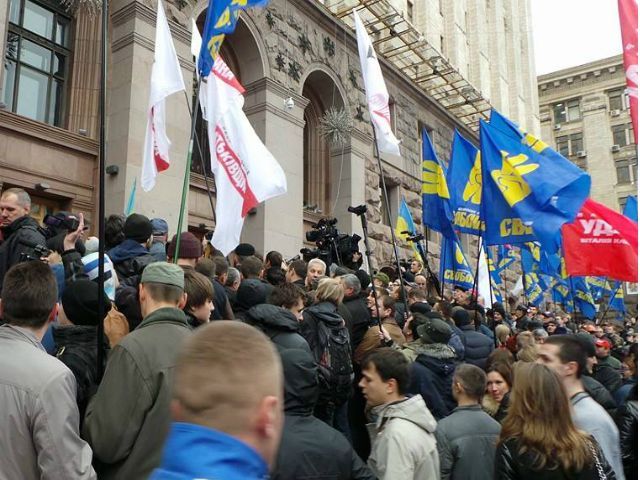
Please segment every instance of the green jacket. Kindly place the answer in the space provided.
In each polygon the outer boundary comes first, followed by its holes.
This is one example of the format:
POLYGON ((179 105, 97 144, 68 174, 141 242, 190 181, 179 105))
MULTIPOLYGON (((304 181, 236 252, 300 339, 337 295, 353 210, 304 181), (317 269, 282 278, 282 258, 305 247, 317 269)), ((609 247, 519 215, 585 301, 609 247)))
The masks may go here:
POLYGON ((175 308, 161 308, 148 315, 135 330, 125 337, 110 353, 104 376, 96 394, 88 405, 82 434, 91 446, 94 453, 94 464, 101 480, 117 479, 138 480, 147 479, 154 468, 160 464, 163 445, 170 423, 170 407, 172 377, 178 351, 182 343, 191 332, 183 312, 175 308))

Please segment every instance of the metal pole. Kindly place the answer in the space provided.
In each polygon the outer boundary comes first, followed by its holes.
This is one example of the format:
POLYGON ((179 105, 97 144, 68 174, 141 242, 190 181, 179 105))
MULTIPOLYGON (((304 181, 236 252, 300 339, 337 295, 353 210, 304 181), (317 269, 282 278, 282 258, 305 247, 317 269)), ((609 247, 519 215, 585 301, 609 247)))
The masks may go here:
MULTIPOLYGON (((384 195, 384 202, 387 214, 391 224, 391 212, 390 207, 384 174, 377 141, 375 126, 372 124, 375 153, 377 159, 380 172, 380 176, 384 195)), ((402 275, 395 235, 394 226, 390 225, 391 236, 397 271, 402 285, 402 275)), ((404 288, 401 288, 401 297, 405 308, 405 312, 409 313, 409 310, 404 288)))
POLYGON ((618 291, 622 288, 622 282, 621 282, 618 288, 613 293, 601 318, 601 322, 604 320, 610 308, 610 307, 614 300, 616 296, 618 291))
POLYGON ((99 106, 100 114, 98 166, 99 174, 98 197, 98 237, 99 243, 98 254, 98 280, 99 292, 97 309, 99 319, 97 333, 97 363, 98 383, 101 379, 104 371, 104 320, 105 315, 104 288, 104 266, 105 244, 105 175, 106 153, 106 125, 107 69, 108 35, 108 0, 102 0, 101 37, 101 73, 99 106))
MULTIPOLYGON (((182 193, 176 239, 176 244, 174 256, 174 262, 177 263, 179 254, 180 240, 180 235, 182 231, 184 216, 184 212, 186 204, 186 198, 189 186, 190 172, 191 168, 193 148, 196 125, 196 115, 192 115, 190 139, 188 150, 187 159, 184 177, 182 193)), ((196 90, 196 97, 198 97, 202 79, 198 78, 196 90)))
MULTIPOLYGON (((372 291, 374 298, 377 320, 379 331, 382 332, 381 320, 380 315, 376 288, 373 282, 371 256, 371 252, 369 244, 368 226, 366 216, 366 206, 363 205, 359 207, 349 207, 349 211, 359 216, 361 221, 365 246, 365 254, 369 267, 371 278, 372 291)), ((404 288, 401 281, 401 289, 405 289, 404 288)))

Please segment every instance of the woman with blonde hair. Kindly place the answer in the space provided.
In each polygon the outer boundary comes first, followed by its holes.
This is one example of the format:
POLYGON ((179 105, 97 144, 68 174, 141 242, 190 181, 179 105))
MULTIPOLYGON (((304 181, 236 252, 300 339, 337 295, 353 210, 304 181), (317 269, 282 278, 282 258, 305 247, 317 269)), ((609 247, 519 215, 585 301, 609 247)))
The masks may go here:
POLYGON ((572 420, 570 405, 560 378, 545 365, 534 363, 522 363, 514 366, 514 380, 509 411, 502 425, 502 430, 496 451, 495 474, 493 478, 503 480, 598 480, 615 479, 615 475, 595 440, 576 428, 572 420))

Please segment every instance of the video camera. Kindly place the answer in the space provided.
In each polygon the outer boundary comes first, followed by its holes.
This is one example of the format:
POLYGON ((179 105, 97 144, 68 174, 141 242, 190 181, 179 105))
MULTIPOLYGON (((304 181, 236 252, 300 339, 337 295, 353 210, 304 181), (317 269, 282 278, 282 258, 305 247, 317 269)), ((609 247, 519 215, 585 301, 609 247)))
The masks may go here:
MULTIPOLYGON (((23 252, 21 252, 19 258, 19 262, 33 261, 37 260, 41 260, 42 257, 47 257, 51 254, 51 250, 46 247, 46 246, 38 244, 33 245, 26 245, 31 247, 33 251, 33 255, 23 252)), ((19 243, 25 243, 24 241, 19 243)))
POLYGON ((336 226, 337 222, 337 218, 322 218, 315 224, 311 226, 312 230, 306 233, 306 239, 310 242, 315 242, 317 248, 314 249, 304 248, 300 250, 305 262, 309 262, 312 258, 318 258, 324 261, 328 268, 333 263, 355 270, 360 267, 353 260, 353 254, 360 251, 358 245, 361 237, 356 234, 349 235, 339 232, 336 226))
POLYGON ((51 238, 64 231, 72 232, 78 229, 79 225, 79 220, 75 215, 65 212, 59 212, 53 215, 47 214, 44 218, 43 222, 46 232, 47 238, 51 238))

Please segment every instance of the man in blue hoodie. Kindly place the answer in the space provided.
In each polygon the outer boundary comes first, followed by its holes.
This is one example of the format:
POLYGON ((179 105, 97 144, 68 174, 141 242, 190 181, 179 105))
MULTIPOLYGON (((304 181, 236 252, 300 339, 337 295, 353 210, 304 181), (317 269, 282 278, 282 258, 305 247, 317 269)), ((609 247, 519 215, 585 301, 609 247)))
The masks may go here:
POLYGON ((260 480, 265 478, 276 457, 283 427, 283 375, 279 354, 266 336, 255 328, 240 322, 219 320, 200 327, 184 345, 176 364, 171 409, 174 420, 166 443, 161 466, 152 473, 150 480, 190 480, 194 478, 203 478, 231 480, 260 480))
POLYGON ((114 265, 121 287, 126 285, 137 287, 139 283, 141 273, 146 266, 151 263, 157 261, 153 255, 149 252, 148 248, 150 244, 153 232, 153 228, 151 222, 146 216, 134 213, 130 215, 126 219, 123 230, 125 238, 120 244, 108 251, 108 255, 114 265))

